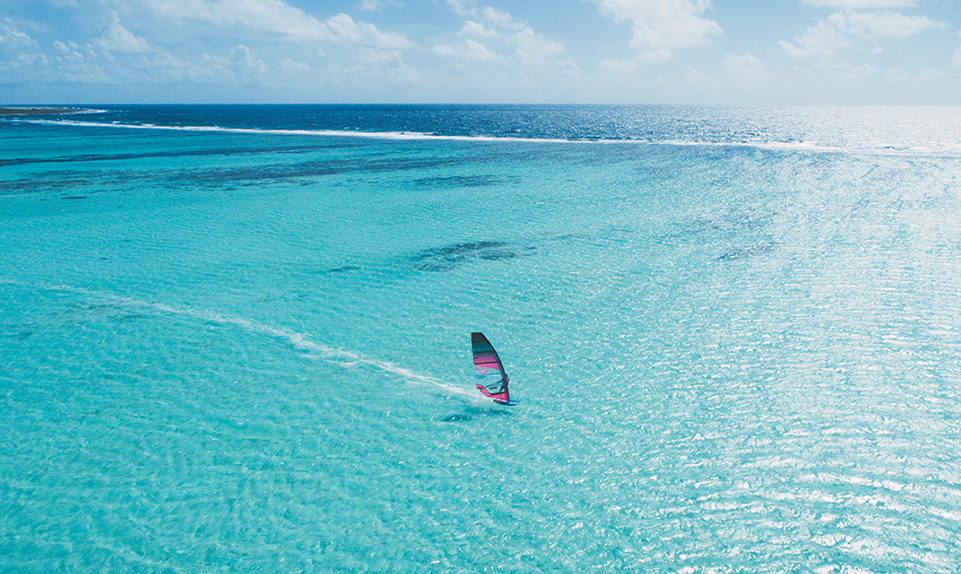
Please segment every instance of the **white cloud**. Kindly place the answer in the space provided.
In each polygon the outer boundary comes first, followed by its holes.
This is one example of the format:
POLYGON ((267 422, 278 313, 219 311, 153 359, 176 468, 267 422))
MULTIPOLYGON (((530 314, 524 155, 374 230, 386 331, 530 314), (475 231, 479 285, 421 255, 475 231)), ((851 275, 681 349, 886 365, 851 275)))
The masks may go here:
POLYGON ((304 62, 294 60, 290 58, 284 58, 278 63, 279 70, 284 76, 302 75, 311 71, 311 66, 304 62))
POLYGON ((745 55, 740 56, 733 54, 727 54, 723 60, 722 70, 724 74, 731 76, 746 78, 759 78, 767 75, 767 69, 759 59, 748 53, 743 54, 745 55))
POLYGON ((612 14, 616 22, 631 21, 633 29, 631 47, 642 52, 642 59, 650 61, 662 61, 668 59, 674 49, 697 47, 707 44, 711 36, 722 33, 722 29, 716 22, 700 17, 709 7, 709 0, 593 0, 606 12, 612 14))
POLYGON ((81 47, 74 42, 70 41, 69 42, 55 41, 54 46, 57 53, 63 57, 67 57, 78 60, 83 59, 83 54, 80 53, 81 47))
POLYGON ((327 41, 361 43, 387 48, 394 48, 410 45, 402 35, 382 32, 373 24, 355 21, 348 15, 342 13, 322 21, 280 0, 147 0, 149 6, 160 16, 181 20, 193 20, 213 24, 221 28, 238 27, 250 32, 266 32, 284 36, 295 41, 327 41))
POLYGON ((866 10, 890 8, 911 7, 915 5, 915 0, 804 0, 804 3, 818 7, 827 7, 838 8, 848 10, 866 10))
POLYGON ((844 25, 843 14, 838 13, 831 16, 827 19, 819 21, 815 26, 809 28, 804 36, 795 38, 795 44, 780 40, 779 44, 789 57, 800 58, 816 57, 825 58, 833 56, 836 51, 852 45, 852 40, 843 30, 844 25))
POLYGON ((794 43, 780 41, 779 44, 788 56, 799 59, 813 57, 824 59, 834 58, 840 50, 852 46, 859 40, 874 40, 892 38, 908 38, 931 28, 943 27, 944 24, 922 16, 907 16, 894 12, 838 12, 818 22, 815 26, 809 27, 804 36, 796 37, 794 43))
POLYGON ((511 52, 519 63, 529 66, 542 66, 547 64, 550 57, 563 52, 564 48, 561 44, 548 40, 524 23, 515 20, 510 13, 487 6, 479 9, 472 3, 468 5, 458 0, 447 0, 449 4, 457 15, 467 18, 459 33, 463 40, 452 44, 436 45, 433 50, 435 54, 456 58, 466 61, 509 61, 511 52))
POLYGON ((466 38, 461 42, 456 44, 438 45, 433 48, 434 53, 442 56, 451 57, 461 60, 476 62, 482 62, 503 61, 503 57, 491 51, 483 44, 470 38, 466 38))
POLYGON ((409 41, 402 35, 382 32, 375 25, 364 22, 356 22, 348 15, 342 13, 326 20, 325 24, 331 32, 334 40, 363 44, 370 44, 382 48, 392 49, 405 47, 409 45, 409 41))
POLYGON ((476 12, 473 1, 471 0, 467 0, 466 4, 470 4, 468 8, 462 0, 447 0, 447 4, 451 7, 456 15, 461 16, 474 16, 476 12))
POLYGON ((55 41, 54 46, 54 53, 50 59, 56 68, 59 76, 69 82, 112 84, 118 81, 107 73, 96 54, 92 53, 89 47, 85 48, 73 42, 67 42, 55 41))
POLYGON ((502 11, 488 6, 481 9, 480 13, 481 13, 483 19, 495 27, 509 30, 512 29, 516 30, 522 27, 523 25, 514 21, 511 15, 508 12, 502 11))
POLYGON ((890 12, 878 13, 866 13, 852 12, 847 15, 848 28, 851 34, 863 37, 898 38, 906 38, 917 34, 927 29, 945 26, 943 24, 922 16, 905 16, 899 13, 890 12))
POLYGON ((519 59, 524 63, 530 65, 543 65, 547 62, 547 58, 559 54, 564 50, 561 44, 544 40, 541 36, 537 34, 529 27, 526 27, 516 34, 515 38, 517 45, 515 52, 519 59))
POLYGON ((136 53, 142 53, 150 50, 150 45, 144 38, 137 36, 121 25, 119 16, 114 14, 111 23, 99 38, 94 40, 94 44, 105 52, 136 53))
MULTIPOLYGON (((961 47, 960 45, 953 55, 952 60, 952 64, 956 66, 961 66, 961 47)), ((958 35, 961 36, 961 31, 957 31, 958 35)))
POLYGON ((409 85, 418 78, 418 70, 405 65, 402 52, 412 45, 404 36, 344 14, 314 16, 280 0, 78 0, 84 7, 84 16, 58 26, 0 15, 0 74, 8 84, 61 86, 65 94, 122 85, 120 99, 138 91, 143 94, 172 93, 187 100, 212 91, 239 98, 314 101, 321 94, 340 89, 344 100, 376 83, 386 101, 397 86, 409 85), (257 88, 234 96, 230 89, 243 85, 257 88), (157 85, 173 91, 156 90, 157 85))
POLYGON ((261 73, 267 72, 268 68, 264 62, 254 56, 250 49, 243 45, 239 45, 231 52, 231 57, 235 68, 246 72, 261 73))
POLYGON ((12 20, 8 18, 2 23, 0 23, 0 45, 9 46, 20 46, 35 45, 36 43, 29 35, 15 28, 12 20))
POLYGON ((302 40, 331 39, 331 33, 327 26, 313 17, 298 9, 278 0, 147 0, 147 5, 159 16, 180 20, 191 20, 214 24, 219 27, 237 26, 251 30, 271 32, 302 40))
POLYGON ((380 11, 390 6, 401 7, 405 5, 399 0, 363 0, 360 6, 361 9, 367 11, 380 11))
POLYGON ((488 30, 484 25, 485 24, 472 20, 467 20, 459 33, 463 36, 490 37, 496 36, 496 32, 492 30, 488 30))

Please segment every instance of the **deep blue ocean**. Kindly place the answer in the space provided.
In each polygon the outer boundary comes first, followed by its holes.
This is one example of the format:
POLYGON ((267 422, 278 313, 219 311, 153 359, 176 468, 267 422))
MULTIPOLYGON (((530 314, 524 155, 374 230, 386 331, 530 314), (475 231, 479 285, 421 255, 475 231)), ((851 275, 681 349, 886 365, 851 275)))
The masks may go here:
POLYGON ((0 115, 0 572, 383 573, 953 573, 961 570, 961 107, 745 108, 558 106, 105 106, 42 116, 0 115), (519 407, 498 406, 475 390, 470 332, 482 330, 501 354, 519 407))

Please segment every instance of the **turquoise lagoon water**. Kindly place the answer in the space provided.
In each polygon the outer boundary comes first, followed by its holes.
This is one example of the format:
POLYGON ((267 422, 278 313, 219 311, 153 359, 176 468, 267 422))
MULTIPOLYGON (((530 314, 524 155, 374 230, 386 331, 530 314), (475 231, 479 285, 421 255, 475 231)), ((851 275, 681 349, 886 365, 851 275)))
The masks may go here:
POLYGON ((961 108, 814 108, 760 109, 492 106, 119 106, 47 118, 5 117, 0 125, 0 570, 14 572, 957 572, 961 560, 961 108), (503 355, 520 407, 498 407, 474 390, 469 332, 482 330, 503 355))

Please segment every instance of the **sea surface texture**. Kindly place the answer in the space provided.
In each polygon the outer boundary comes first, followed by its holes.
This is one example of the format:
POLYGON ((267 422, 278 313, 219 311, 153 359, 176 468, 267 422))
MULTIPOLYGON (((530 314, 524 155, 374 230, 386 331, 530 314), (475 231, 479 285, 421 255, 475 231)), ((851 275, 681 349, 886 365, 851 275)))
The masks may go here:
POLYGON ((954 573, 961 570, 961 108, 723 108, 511 106, 114 106, 66 115, 0 117, 0 572, 383 573, 954 573), (475 389, 470 332, 482 331, 501 354, 519 407, 495 405, 475 389))

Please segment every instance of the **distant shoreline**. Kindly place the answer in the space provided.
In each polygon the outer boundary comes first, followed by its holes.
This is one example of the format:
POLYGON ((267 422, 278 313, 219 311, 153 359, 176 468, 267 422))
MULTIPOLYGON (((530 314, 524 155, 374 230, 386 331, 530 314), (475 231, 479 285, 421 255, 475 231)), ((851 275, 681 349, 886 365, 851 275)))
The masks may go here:
POLYGON ((76 113, 78 110, 74 108, 48 107, 8 107, 0 106, 0 115, 44 115, 70 113, 76 113))

